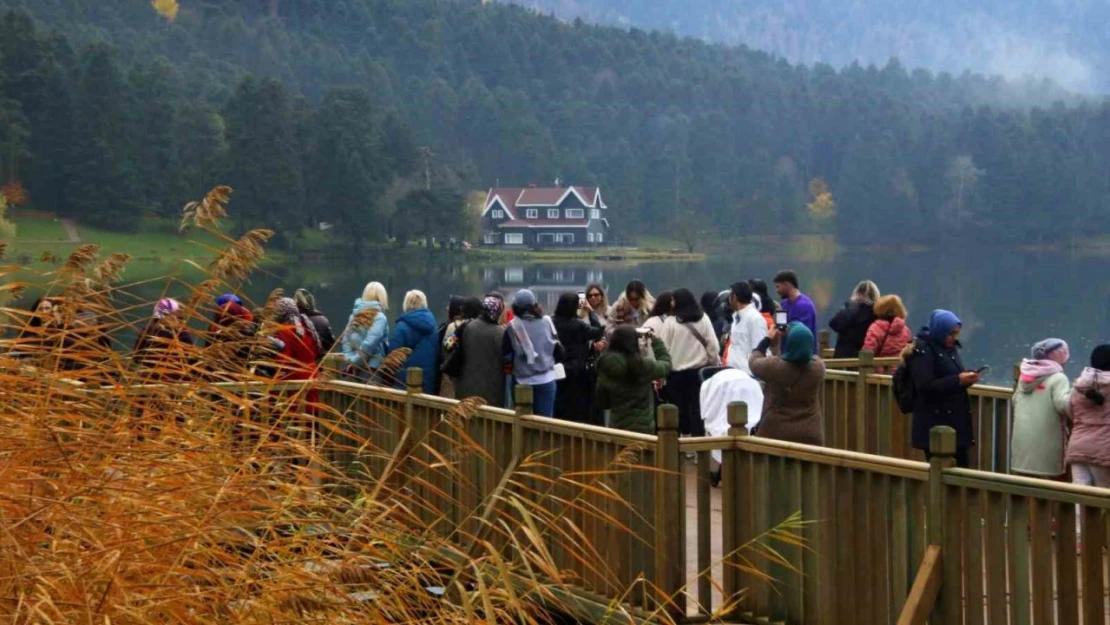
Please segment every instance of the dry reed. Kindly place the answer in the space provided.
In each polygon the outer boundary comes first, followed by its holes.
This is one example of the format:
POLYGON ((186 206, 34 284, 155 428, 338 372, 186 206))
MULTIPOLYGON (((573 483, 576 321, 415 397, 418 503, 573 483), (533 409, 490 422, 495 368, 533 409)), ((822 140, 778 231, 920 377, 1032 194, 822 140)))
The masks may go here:
MULTIPOLYGON (((218 336, 209 332, 215 293, 238 290, 262 256, 269 231, 255 230, 236 240, 218 231, 232 189, 218 186, 204 200, 187 205, 182 228, 199 228, 222 238, 227 244, 185 301, 182 314, 204 348, 174 340, 159 347, 155 358, 132 359, 117 337, 137 327, 134 319, 153 305, 119 283, 128 259, 117 253, 100 260, 97 246, 82 245, 59 269, 31 282, 10 281, 17 268, 0 268, 9 294, 31 290, 52 298, 55 310, 37 327, 25 306, 5 308, 0 375, 0 609, 14 623, 216 623, 545 622, 566 605, 557 590, 580 580, 555 564, 552 549, 575 553, 594 580, 614 578, 602 552, 583 537, 580 525, 589 517, 625 532, 608 510, 625 506, 611 485, 618 477, 638 470, 638 449, 624 450, 601 471, 562 474, 541 455, 523 459, 499 491, 471 481, 462 467, 480 465, 492 475, 505 467, 497 452, 472 437, 481 402, 469 398, 447 413, 424 414, 425 426, 408 428, 401 397, 355 385, 285 382, 263 335, 273 322, 264 314, 261 333, 233 323, 218 336)), ((400 351, 385 358, 384 374, 395 374, 408 352, 400 351)), ((374 311, 355 320, 370 324, 374 311)))

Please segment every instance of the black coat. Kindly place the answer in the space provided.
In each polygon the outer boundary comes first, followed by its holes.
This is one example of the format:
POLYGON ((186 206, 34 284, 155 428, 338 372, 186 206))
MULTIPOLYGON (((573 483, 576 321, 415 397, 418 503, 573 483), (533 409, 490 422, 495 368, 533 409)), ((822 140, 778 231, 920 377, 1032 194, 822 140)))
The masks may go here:
POLYGON ((600 340, 604 332, 600 325, 593 325, 577 318, 552 317, 560 343, 564 348, 564 358, 563 362, 567 375, 565 379, 558 381, 554 414, 556 418, 598 425, 595 404, 596 372, 589 367, 594 342, 600 340))
POLYGON ((959 375, 965 370, 957 348, 939 345, 927 339, 927 330, 922 330, 915 342, 914 352, 909 361, 910 372, 915 392, 915 402, 912 417, 912 444, 917 449, 928 450, 930 428, 937 426, 948 426, 953 428, 957 435, 957 447, 968 448, 975 444, 971 420, 971 405, 968 389, 960 384, 959 375))
POLYGON ((834 358, 857 358, 863 346, 868 330, 876 318, 871 304, 854 303, 849 302, 830 320, 829 325, 830 329, 837 333, 837 340, 834 352, 834 358))
POLYGON ((336 341, 330 322, 324 314, 318 311, 314 311, 307 315, 316 330, 320 340, 320 344, 318 352, 318 360, 323 358, 324 355, 330 352, 336 341))

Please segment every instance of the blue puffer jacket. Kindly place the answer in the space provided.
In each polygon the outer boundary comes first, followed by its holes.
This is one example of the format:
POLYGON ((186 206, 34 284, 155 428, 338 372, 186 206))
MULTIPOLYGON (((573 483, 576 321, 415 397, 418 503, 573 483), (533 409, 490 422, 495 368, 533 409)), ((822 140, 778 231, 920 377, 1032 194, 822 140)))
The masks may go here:
POLYGON ((438 329, 434 315, 426 307, 407 312, 397 320, 390 338, 390 348, 394 350, 405 347, 413 350, 404 363, 398 375, 399 386, 404 386, 403 382, 407 379, 407 370, 413 366, 424 370, 423 391, 429 394, 434 393, 439 354, 438 329))
POLYGON ((341 348, 346 363, 363 368, 377 369, 380 365, 382 358, 386 355, 387 345, 386 341, 389 331, 387 318, 379 302, 375 301, 368 302, 359 298, 355 301, 353 311, 348 322, 348 326, 342 337, 341 348), (351 328, 350 324, 356 315, 370 307, 380 311, 369 328, 357 330, 351 328))

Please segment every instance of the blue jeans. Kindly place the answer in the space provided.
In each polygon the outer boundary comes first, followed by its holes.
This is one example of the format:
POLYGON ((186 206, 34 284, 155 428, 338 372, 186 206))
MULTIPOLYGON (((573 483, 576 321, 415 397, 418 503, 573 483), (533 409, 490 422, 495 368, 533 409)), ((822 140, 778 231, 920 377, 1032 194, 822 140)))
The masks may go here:
POLYGON ((556 393, 557 389, 557 382, 553 381, 548 383, 539 385, 533 385, 533 409, 536 415, 548 417, 553 417, 554 413, 556 393))

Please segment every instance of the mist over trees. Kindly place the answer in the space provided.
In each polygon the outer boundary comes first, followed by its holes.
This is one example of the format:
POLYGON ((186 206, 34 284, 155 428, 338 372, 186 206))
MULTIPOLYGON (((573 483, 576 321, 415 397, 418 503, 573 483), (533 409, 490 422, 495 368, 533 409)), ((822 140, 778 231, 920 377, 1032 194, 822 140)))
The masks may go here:
MULTIPOLYGON (((1110 62, 1110 3, 1081 0, 982 0, 972 3, 955 0, 856 0, 848 3, 842 0, 499 0, 518 4, 565 19, 580 18, 593 23, 663 30, 729 45, 743 45, 807 64, 824 62, 839 68, 855 62, 881 65, 894 55, 910 66, 960 73, 967 70, 1016 78, 1049 78, 1071 90, 1110 92, 1110 80, 1102 69, 1110 62)), ((1051 86, 1032 81, 1025 86, 1028 98, 1036 100, 1052 93, 1051 86)))
POLYGON ((0 184, 17 177, 34 207, 117 229, 134 229, 143 214, 173 215, 217 182, 231 184, 240 227, 268 225, 287 238, 324 220, 355 249, 394 233, 413 238, 458 235, 471 220, 458 217, 458 233, 444 225, 470 190, 503 184, 566 182, 601 186, 618 231, 664 233, 677 221, 697 221, 683 231, 724 235, 831 231, 846 243, 950 240, 954 227, 978 241, 1033 242, 1110 231, 1102 199, 1110 195, 1110 104, 1101 101, 1016 109, 1004 81, 972 75, 936 75, 891 62, 880 68, 798 67, 751 49, 716 46, 664 34, 567 23, 517 7, 463 0, 200 0, 182 3, 172 22, 153 10, 148 0, 0 0, 0 184))

